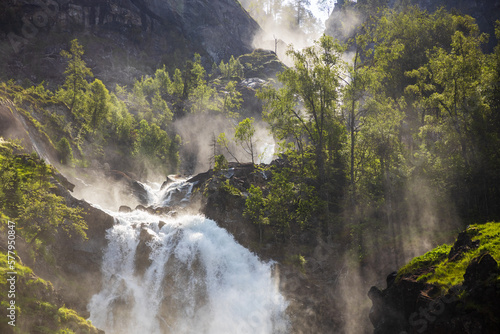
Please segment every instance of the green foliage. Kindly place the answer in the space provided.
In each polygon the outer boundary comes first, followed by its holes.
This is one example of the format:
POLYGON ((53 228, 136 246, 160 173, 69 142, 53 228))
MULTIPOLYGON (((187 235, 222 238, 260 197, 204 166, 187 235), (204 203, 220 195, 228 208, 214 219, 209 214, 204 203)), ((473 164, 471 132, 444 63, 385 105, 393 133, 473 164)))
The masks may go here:
POLYGON ((223 95, 222 100, 223 104, 221 108, 224 115, 228 117, 235 117, 237 112, 241 107, 241 103, 244 101, 241 97, 241 93, 236 90, 236 81, 229 81, 222 92, 223 95))
POLYGON ((66 77, 62 89, 58 93, 60 101, 67 105, 70 110, 70 112, 83 113, 86 104, 85 95, 89 87, 87 80, 88 77, 93 77, 91 70, 87 67, 85 62, 82 58, 84 53, 83 48, 76 39, 71 41, 70 51, 62 50, 61 55, 68 60, 68 64, 64 73, 66 77))
POLYGON ((260 239, 261 244, 263 240, 263 225, 268 225, 269 223, 268 219, 264 216, 264 212, 266 204, 266 200, 263 196, 262 190, 258 186, 251 185, 248 191, 249 194, 245 202, 245 209, 243 215, 251 220, 255 224, 259 225, 260 239))
POLYGON ((294 218, 294 211, 289 208, 295 201, 294 183, 290 179, 289 171, 285 170, 273 172, 273 176, 270 183, 269 192, 266 198, 266 208, 268 212, 269 223, 276 227, 279 235, 284 239, 285 237, 285 233, 289 227, 294 218))
POLYGON ((86 238, 86 233, 87 225, 81 216, 82 210, 78 208, 73 208, 66 206, 63 198, 38 187, 27 186, 26 190, 27 192, 24 197, 24 204, 19 210, 19 218, 18 216, 19 225, 23 230, 23 234, 32 244, 35 240, 39 239, 46 243, 52 242, 59 229, 63 231, 70 237, 86 238))
POLYGON ((171 94, 179 98, 182 96, 184 89, 184 84, 181 71, 177 68, 174 73, 173 80, 171 88, 171 94))
POLYGON ((245 205, 244 216, 250 219, 253 223, 260 224, 265 223, 263 218, 265 203, 265 199, 263 196, 262 190, 258 186, 251 185, 248 191, 249 194, 246 200, 245 205))
POLYGON ((268 78, 273 76, 278 73, 283 71, 285 68, 284 64, 279 60, 276 54, 267 51, 262 49, 255 49, 252 53, 243 55, 238 58, 240 62, 244 65, 244 71, 245 77, 250 78, 256 77, 267 80, 268 78))
POLYGON ((416 271, 416 270, 428 267, 433 266, 447 259, 449 253, 451 249, 451 245, 445 245, 438 246, 438 247, 428 252, 421 256, 415 258, 398 271, 398 278, 405 275, 416 271))
POLYGON ((228 167, 228 162, 224 155, 220 154, 215 156, 214 169, 213 168, 214 172, 215 172, 227 169, 228 167))
POLYGON ((222 59, 219 68, 223 78, 232 79, 230 78, 238 77, 240 78, 244 76, 243 69, 243 67, 239 60, 240 59, 235 59, 234 56, 231 56, 230 61, 226 64, 222 59))
POLYGON ((231 184, 229 179, 226 179, 225 181, 221 183, 221 190, 226 193, 232 196, 239 197, 242 195, 241 191, 235 187, 231 184))
POLYGON ((238 159, 235 157, 229 147, 230 142, 229 141, 227 138, 226 134, 223 132, 224 133, 220 133, 217 139, 217 144, 225 150, 235 161, 239 163, 238 159))
POLYGON ((328 129, 334 127, 335 119, 335 112, 339 100, 340 76, 343 66, 341 59, 342 47, 330 37, 324 35, 313 47, 309 47, 301 51, 290 50, 288 54, 294 59, 294 68, 288 68, 277 76, 284 88, 277 89, 269 86, 261 90, 258 96, 264 100, 264 119, 270 124, 273 134, 280 140, 287 140, 294 141, 299 151, 304 152, 310 148, 315 150, 316 163, 318 170, 318 179, 325 179, 325 164, 328 159, 328 129))
POLYGON ((1 144, 0 149, 0 178, 3 182, 0 188, 0 210, 6 213, 10 218, 15 220, 20 228, 18 234, 31 243, 39 239, 45 244, 50 243, 60 230, 70 236, 85 238, 87 226, 81 216, 81 209, 66 206, 63 198, 51 193, 52 185, 49 178, 53 176, 53 169, 35 155, 30 156, 14 154, 8 144, 1 144))
POLYGON ((89 108, 90 116, 91 117, 90 124, 93 130, 96 131, 98 127, 104 119, 108 116, 110 107, 110 97, 109 92, 101 80, 95 79, 90 86, 90 92, 88 108, 89 108))
POLYGON ((235 130, 234 139, 236 143, 240 145, 245 152, 251 157, 252 164, 254 163, 255 151, 254 147, 255 143, 254 138, 255 133, 255 129, 253 124, 255 119, 253 118, 247 118, 241 121, 237 126, 235 130))
POLYGON ((168 155, 168 150, 171 144, 171 141, 167 133, 154 123, 150 125, 145 119, 139 122, 139 129, 137 133, 137 140, 135 143, 135 150, 136 154, 141 154, 154 160, 159 163, 166 162, 168 155))
POLYGON ((57 144, 56 147, 58 152, 59 158, 61 163, 65 165, 70 164, 73 160, 73 152, 71 146, 69 142, 66 138, 62 138, 57 144))

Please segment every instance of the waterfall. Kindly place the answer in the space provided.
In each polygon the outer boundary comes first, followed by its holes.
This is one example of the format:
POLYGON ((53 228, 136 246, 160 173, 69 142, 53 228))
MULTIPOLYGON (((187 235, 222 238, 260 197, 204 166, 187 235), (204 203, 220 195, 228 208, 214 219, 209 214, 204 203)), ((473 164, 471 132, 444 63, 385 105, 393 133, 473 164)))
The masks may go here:
MULTIPOLYGON (((236 242, 232 236, 213 221, 201 215, 181 215, 174 217, 152 215, 141 210, 128 213, 107 212, 115 217, 115 226, 107 231, 108 246, 105 251, 102 266, 103 283, 101 291, 92 298, 88 306, 92 323, 109 334, 118 333, 125 334, 146 333, 151 334, 170 333, 174 334, 195 333, 217 334, 232 333, 288 333, 288 324, 285 312, 288 303, 279 292, 278 284, 273 277, 273 264, 260 261, 257 256, 236 242)), ((150 197, 156 204, 171 203, 173 199, 172 193, 183 189, 184 197, 176 202, 182 203, 188 199, 192 186, 178 182, 150 197)))

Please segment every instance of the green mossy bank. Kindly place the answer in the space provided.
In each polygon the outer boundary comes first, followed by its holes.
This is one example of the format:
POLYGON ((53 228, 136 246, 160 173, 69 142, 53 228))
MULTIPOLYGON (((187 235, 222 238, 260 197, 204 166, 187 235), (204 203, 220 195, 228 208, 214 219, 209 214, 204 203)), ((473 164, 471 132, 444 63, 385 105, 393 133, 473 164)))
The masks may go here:
POLYGON ((374 287, 370 288, 369 296, 372 300, 373 306, 370 312, 370 319, 375 327, 374 333, 445 333, 496 333, 500 325, 500 316, 496 310, 500 309, 500 269, 498 265, 500 258, 500 222, 491 222, 483 224, 472 225, 459 234, 453 245, 442 245, 423 255, 415 258, 397 272, 390 275, 387 279, 387 287, 384 291, 374 287))

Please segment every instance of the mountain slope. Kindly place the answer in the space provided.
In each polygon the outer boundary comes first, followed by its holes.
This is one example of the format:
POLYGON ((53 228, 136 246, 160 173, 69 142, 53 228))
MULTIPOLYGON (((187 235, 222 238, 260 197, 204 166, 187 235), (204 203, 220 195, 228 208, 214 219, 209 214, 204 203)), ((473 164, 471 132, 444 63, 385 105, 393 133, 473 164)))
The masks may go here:
POLYGON ((30 0, 14 1, 10 0, 0 3, 0 54, 2 79, 11 78, 24 78, 35 82, 60 80, 63 69, 60 53, 74 37, 80 39, 86 50, 88 64, 92 67, 94 74, 107 83, 128 84, 145 72, 150 72, 163 64, 174 68, 183 63, 196 52, 200 53, 206 65, 229 59, 231 55, 241 55, 250 51, 254 34, 260 29, 258 25, 235 0, 171 0, 167 1, 149 0, 107 0, 103 1, 87 0, 30 0))

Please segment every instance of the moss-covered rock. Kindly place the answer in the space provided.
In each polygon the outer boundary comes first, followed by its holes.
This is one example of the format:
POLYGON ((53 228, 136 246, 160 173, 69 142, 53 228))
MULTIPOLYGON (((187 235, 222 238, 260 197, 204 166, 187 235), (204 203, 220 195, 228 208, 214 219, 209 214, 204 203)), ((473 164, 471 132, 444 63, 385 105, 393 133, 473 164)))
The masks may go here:
POLYGON ((403 332, 410 333, 496 333, 500 325, 500 316, 497 312, 500 308, 500 270, 498 264, 500 260, 500 223, 489 223, 471 226, 459 235, 454 245, 442 245, 423 255, 415 258, 399 270, 396 279, 388 280, 388 286, 383 291, 373 286, 368 294, 373 304, 370 314, 370 319, 375 328, 374 333, 394 334, 403 332))
POLYGON ((269 50, 259 49, 255 49, 252 53, 243 55, 238 58, 239 62, 243 65, 244 69, 244 76, 247 78, 251 78, 258 77, 256 78, 266 79, 270 78, 275 77, 277 73, 281 72, 285 69, 285 65, 280 61, 275 53, 269 50))

